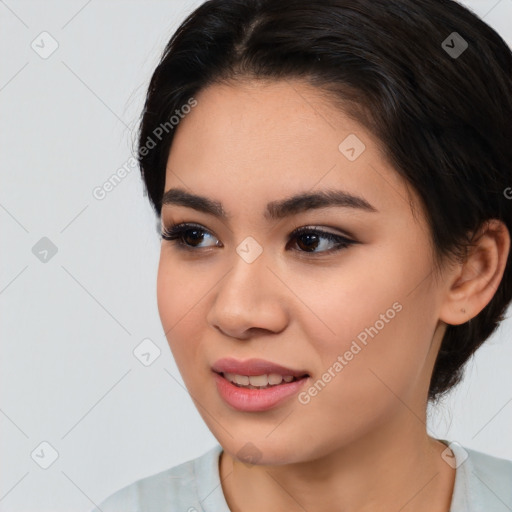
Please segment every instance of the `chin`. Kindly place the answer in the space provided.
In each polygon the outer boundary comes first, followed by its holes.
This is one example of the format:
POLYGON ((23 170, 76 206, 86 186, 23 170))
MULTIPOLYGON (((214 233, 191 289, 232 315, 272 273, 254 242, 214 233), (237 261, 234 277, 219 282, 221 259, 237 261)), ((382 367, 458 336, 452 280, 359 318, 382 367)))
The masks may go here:
POLYGON ((265 435, 261 438, 257 436, 251 437, 249 433, 243 436, 238 437, 233 433, 234 437, 226 436, 226 439, 220 439, 219 442, 222 446, 225 452, 238 461, 249 466, 282 465, 300 462, 308 459, 307 454, 304 454, 297 450, 295 444, 287 442, 285 444, 282 439, 265 439, 265 435))

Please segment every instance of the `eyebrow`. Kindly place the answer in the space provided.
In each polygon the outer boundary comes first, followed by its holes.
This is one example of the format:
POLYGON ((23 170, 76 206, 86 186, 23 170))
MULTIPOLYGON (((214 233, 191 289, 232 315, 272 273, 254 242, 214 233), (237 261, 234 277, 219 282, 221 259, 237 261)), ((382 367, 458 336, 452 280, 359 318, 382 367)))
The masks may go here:
MULTIPOLYGON (((282 200, 269 202, 266 207, 265 216, 268 220, 277 220, 310 210, 328 207, 340 207, 356 209, 371 212, 378 212, 378 210, 363 198, 341 190, 324 190, 312 193, 301 193, 282 200)), ((209 198, 190 193, 180 188, 171 188, 163 194, 162 205, 175 205, 187 207, 226 220, 230 218, 220 202, 209 198)))

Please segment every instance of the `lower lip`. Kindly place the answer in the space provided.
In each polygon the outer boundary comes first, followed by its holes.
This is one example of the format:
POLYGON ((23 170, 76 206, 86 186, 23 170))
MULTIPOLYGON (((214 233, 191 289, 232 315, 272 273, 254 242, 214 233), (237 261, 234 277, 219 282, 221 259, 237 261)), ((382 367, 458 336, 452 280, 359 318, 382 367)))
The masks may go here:
POLYGON ((288 383, 284 383, 264 389, 251 389, 236 386, 221 375, 214 372, 215 379, 218 391, 225 402, 236 410, 248 412, 261 412, 273 408, 288 398, 296 394, 309 378, 307 377, 288 383))

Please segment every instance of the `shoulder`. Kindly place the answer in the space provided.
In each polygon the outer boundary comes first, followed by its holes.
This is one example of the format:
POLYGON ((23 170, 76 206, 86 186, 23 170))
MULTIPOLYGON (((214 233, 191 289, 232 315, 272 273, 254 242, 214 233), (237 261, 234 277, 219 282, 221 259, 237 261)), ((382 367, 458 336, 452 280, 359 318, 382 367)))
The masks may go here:
POLYGON ((476 511, 510 512, 512 508, 512 460, 496 457, 467 447, 463 447, 457 443, 449 443, 457 460, 456 476, 453 505, 451 511, 458 512, 463 510, 476 511))
POLYGON ((512 496, 512 460, 510 460, 494 456, 472 449, 466 448, 468 453, 468 457, 471 461, 471 467, 474 476, 480 479, 482 483, 487 484, 497 490, 503 489, 507 493, 509 498, 512 496))
POLYGON ((173 467, 138 480, 120 489, 105 499, 89 512, 101 511, 106 512, 172 512, 176 511, 185 512, 201 512, 203 509, 201 505, 198 486, 205 485, 204 479, 215 479, 218 474, 218 456, 221 450, 220 444, 216 446, 199 457, 187 461, 173 467))

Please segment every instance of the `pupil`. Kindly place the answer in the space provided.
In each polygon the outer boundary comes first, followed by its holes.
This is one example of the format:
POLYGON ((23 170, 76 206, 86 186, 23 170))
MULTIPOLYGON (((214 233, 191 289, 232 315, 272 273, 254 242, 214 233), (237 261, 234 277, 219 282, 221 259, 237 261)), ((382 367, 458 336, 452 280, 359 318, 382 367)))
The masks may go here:
POLYGON ((299 240, 302 240, 307 239, 306 244, 305 242, 306 249, 314 249, 317 247, 318 241, 318 236, 314 234, 305 234, 300 237, 299 240))
POLYGON ((202 237, 202 236, 200 233, 199 235, 197 234, 201 232, 198 230, 189 230, 186 238, 188 243, 191 239, 192 241, 193 242, 189 245, 194 245, 194 242, 200 242, 202 237), (192 232, 192 236, 191 234, 192 232))

